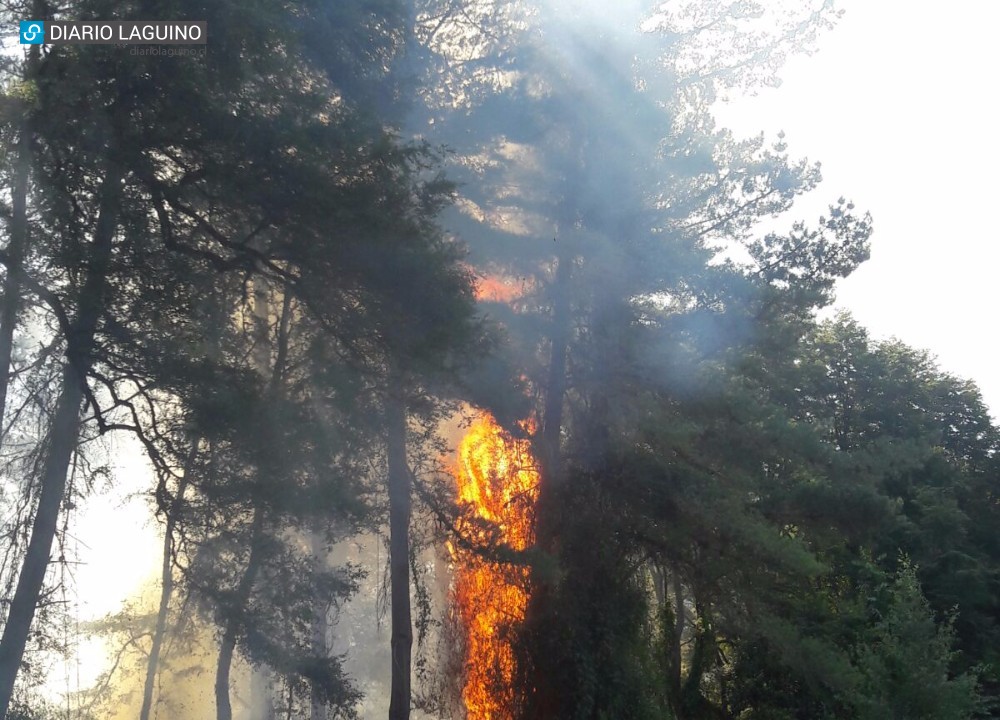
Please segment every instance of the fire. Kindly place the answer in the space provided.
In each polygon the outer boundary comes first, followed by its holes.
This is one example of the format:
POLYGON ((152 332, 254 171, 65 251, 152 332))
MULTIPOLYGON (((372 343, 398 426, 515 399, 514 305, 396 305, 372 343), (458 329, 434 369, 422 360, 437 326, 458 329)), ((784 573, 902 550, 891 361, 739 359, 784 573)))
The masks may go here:
POLYGON ((524 278, 517 280, 497 275, 481 276, 477 279, 476 294, 476 299, 482 301, 504 303, 510 303, 524 296, 530 289, 530 282, 524 278))
MULTIPOLYGON (((527 568, 492 562, 468 550, 458 550, 456 554, 459 566, 454 593, 466 640, 466 679, 463 695, 468 720, 506 720, 511 717, 515 660, 511 642, 513 629, 523 621, 529 597, 527 568)), ((515 438, 500 428, 491 415, 484 414, 471 427, 461 442, 456 477, 460 502, 466 504, 471 516, 488 524, 466 523, 466 538, 484 544, 493 544, 497 541, 515 550, 525 550, 533 541, 533 508, 537 496, 538 476, 528 440, 515 438), (489 528, 500 535, 493 537, 489 528)))

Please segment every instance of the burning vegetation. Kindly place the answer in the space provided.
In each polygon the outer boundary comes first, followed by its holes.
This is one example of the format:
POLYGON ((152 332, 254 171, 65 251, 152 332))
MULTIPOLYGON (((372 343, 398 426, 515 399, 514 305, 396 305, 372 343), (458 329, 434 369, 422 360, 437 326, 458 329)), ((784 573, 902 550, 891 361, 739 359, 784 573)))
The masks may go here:
POLYGON ((498 275, 478 276, 476 288, 476 299, 481 302, 511 303, 520 299, 531 290, 531 284, 526 277, 517 279, 498 275))
MULTIPOLYGON (((211 52, 128 55, 107 47, 25 45, 0 70, 0 522, 0 718, 27 720, 331 720, 443 720, 881 718, 1000 720, 1000 429, 975 385, 943 372, 928 353, 874 338, 848 314, 822 321, 840 283, 869 257, 872 218, 843 198, 811 221, 802 200, 821 182, 820 164, 792 155, 784 133, 744 136, 720 122, 718 102, 777 85, 783 60, 807 49, 841 14, 835 1, 676 0, 669 3, 314 2, 252 3, 234 24, 227 4, 148 1, 146 16, 192 15, 218 28, 211 52), (160 526, 159 597, 105 623, 112 641, 108 674, 77 708, 49 712, 47 656, 67 645, 73 614, 99 598, 70 599, 74 547, 86 545, 75 507, 123 467, 120 480, 149 506, 148 518, 116 514, 98 529, 112 551, 83 554, 111 576, 127 565, 128 527, 160 526), (436 473, 455 406, 487 407, 461 439, 453 478, 436 473), (421 556, 457 513, 450 576, 421 556), (122 435, 146 452, 142 463, 114 449, 122 435), (521 434, 496 418, 533 416, 521 434), (526 555, 545 562, 529 576, 526 555)), ((5 5, 8 27, 20 17, 120 17, 135 3, 32 2, 5 5)), ((854 103, 853 83, 834 83, 825 94, 832 108, 854 103)), ((914 212, 935 206, 932 186, 914 212)))
MULTIPOLYGON (((466 656, 465 667, 466 677, 462 695, 470 720, 498 720, 511 717, 514 671, 513 632, 524 619, 529 593, 527 568, 499 562, 474 550, 452 549, 459 568, 454 587, 454 600, 464 631, 466 656)), ((468 509, 467 537, 488 548, 502 545, 516 551, 523 551, 533 542, 533 509, 537 495, 538 475, 528 440, 513 437, 502 429, 491 415, 483 414, 472 425, 460 443, 455 473, 460 501, 468 509)))

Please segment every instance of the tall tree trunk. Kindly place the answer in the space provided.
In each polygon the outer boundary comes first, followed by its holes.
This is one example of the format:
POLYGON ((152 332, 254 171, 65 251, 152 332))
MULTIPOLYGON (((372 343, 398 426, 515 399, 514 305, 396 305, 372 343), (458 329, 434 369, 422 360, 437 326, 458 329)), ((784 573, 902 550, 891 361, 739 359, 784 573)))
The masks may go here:
POLYGON ((719 717, 718 709, 704 697, 701 691, 701 681, 705 674, 712 671, 713 667, 717 662, 718 653, 714 629, 703 605, 695 599, 695 609, 698 620, 697 630, 692 626, 694 633, 693 647, 688 660, 688 672, 681 688, 680 701, 683 717, 679 712, 678 717, 688 718, 719 717))
POLYGON ((258 506, 254 512, 250 542, 250 552, 246 567, 234 593, 232 605, 226 620, 217 663, 215 683, 215 693, 217 712, 217 720, 232 720, 232 709, 230 697, 230 676, 237 638, 244 620, 245 609, 261 563, 261 551, 264 520, 264 511, 258 506))
MULTIPOLYGON (((253 306, 252 310, 253 324, 253 364, 262 377, 269 378, 269 393, 274 393, 280 379, 281 368, 276 364, 272 369, 270 320, 271 306, 269 285, 263 277, 258 276, 253 279, 253 306)), ((251 703, 249 720, 275 720, 275 703, 273 677, 270 668, 264 665, 256 665, 251 669, 250 688, 251 703)), ((258 245, 255 249, 262 251, 264 246, 258 245)))
MULTIPOLYGON (((571 322, 570 285, 572 270, 572 258, 566 246, 560 244, 552 290, 552 329, 550 335, 550 357, 545 389, 540 445, 538 452, 541 470, 538 497, 535 508, 535 546, 548 553, 557 554, 559 513, 555 503, 558 486, 562 479, 561 456, 561 437, 566 386, 566 368, 571 322)), ((559 715, 565 689, 556 686, 548 680, 545 664, 557 661, 537 648, 528 651, 528 661, 533 663, 537 679, 521 699, 524 720, 545 720, 559 715)), ((551 609, 555 588, 549 579, 536 572, 532 578, 532 587, 526 615, 530 644, 547 635, 557 618, 551 609)))
POLYGON ((409 530, 411 510, 411 496, 410 477, 406 453, 406 409, 402 395, 403 383, 395 372, 391 380, 386 402, 388 485, 390 520, 391 645, 391 687, 389 720, 408 720, 410 715, 412 630, 409 581, 409 530))
POLYGON ((80 426, 80 411, 86 377, 93 363, 92 353, 97 326, 104 306, 108 270, 118 218, 122 171, 117 162, 109 161, 102 186, 98 220, 93 235, 86 276, 78 297, 78 312, 70 327, 67 342, 67 361, 62 373, 61 390, 49 432, 48 445, 43 466, 39 499, 30 538, 0 643, 0 718, 6 716, 48 566, 59 513, 66 486, 69 463, 77 442, 80 426))
MULTIPOLYGON (((388 389, 386 395, 387 482, 389 495, 391 636, 391 670, 389 720, 409 720, 411 700, 411 672, 413 636, 410 597, 409 537, 412 499, 409 469, 407 465, 405 382, 402 372, 390 362, 388 389)), ((418 44, 416 34, 417 10, 415 0, 403 0, 403 49, 391 73, 401 89, 410 83, 414 84, 418 76, 418 44)), ((416 128, 407 128, 407 117, 413 109, 413 98, 419 97, 419 93, 399 93, 381 113, 389 122, 408 132, 417 132, 416 128)))
POLYGON ((563 420, 563 408, 566 390, 566 366, 571 322, 570 303, 570 284, 573 261, 564 245, 558 254, 557 265, 552 288, 552 328, 550 336, 550 354, 542 421, 540 457, 541 468, 539 494, 537 509, 536 543, 543 549, 552 551, 554 510, 552 506, 554 494, 561 477, 561 436, 563 420))
MULTIPOLYGON (((7 259, 7 273, 3 286, 2 304, 0 308, 0 432, 5 414, 9 386, 14 334, 21 310, 21 295, 25 258, 29 240, 27 208, 27 200, 32 161, 31 156, 32 129, 30 116, 25 112, 20 124, 16 154, 13 167, 13 181, 11 190, 12 210, 10 229, 10 239, 6 249, 7 259)), ((29 48, 24 75, 26 81, 31 82, 36 76, 40 55, 40 46, 34 45, 29 48)), ((44 18, 42 3, 36 1, 32 7, 32 17, 44 18)))
POLYGON ((217 661, 215 684, 215 694, 217 713, 217 720, 232 720, 232 708, 229 694, 230 688, 230 675, 236 641, 236 627, 234 621, 230 621, 227 625, 223 636, 217 661))
POLYGON ((671 569, 672 584, 674 599, 674 624, 670 648, 670 663, 668 684, 671 706, 678 720, 682 720, 686 712, 682 700, 682 646, 686 620, 683 592, 679 574, 671 569))
POLYGON ((253 364, 262 377, 271 376, 270 307, 269 291, 266 281, 260 276, 253 278, 253 306, 252 310, 253 326, 252 332, 253 344, 253 364))
MULTIPOLYGON (((236 642, 247 604, 262 563, 261 553, 264 528, 264 507, 255 501, 250 544, 250 553, 247 566, 237 588, 224 629, 217 665, 215 688, 217 711, 217 720, 232 720, 232 709, 229 695, 231 667, 235 652, 236 642)), ((273 397, 277 394, 284 376, 284 365, 287 354, 288 333, 291 310, 290 300, 286 293, 279 321, 277 344, 277 357, 272 367, 270 320, 270 289, 266 280, 258 275, 253 282, 253 363, 257 371, 268 380, 267 393, 273 397)), ((252 669, 251 686, 252 701, 251 706, 252 720, 272 720, 275 716, 273 682, 270 669, 265 666, 252 669)))
POLYGON ((174 532, 177 522, 177 514, 181 507, 197 451, 199 440, 195 439, 185 461, 182 476, 178 484, 175 496, 166 510, 167 515, 165 529, 161 570, 161 591, 156 622, 149 657, 147 663, 142 703, 139 716, 140 720, 149 720, 156 676, 159 664, 162 644, 166 629, 170 601, 174 585, 172 563, 174 543, 174 532))
POLYGON ((560 469, 560 444, 563 416, 563 406, 566 389, 566 365, 570 328, 570 282, 572 261, 565 250, 560 252, 552 290, 553 311, 550 353, 542 429, 544 474, 543 481, 550 484, 557 481, 560 469))
MULTIPOLYGON (((329 651, 327 636, 328 627, 327 618, 328 605, 326 598, 316 598, 312 623, 312 652, 318 657, 327 658, 329 651)), ((326 567, 326 549, 319 526, 311 534, 311 550, 317 571, 323 571, 326 567)), ((310 705, 310 720, 326 720, 326 707, 315 685, 311 688, 310 705)))
MULTIPOLYGON (((412 502, 409 469, 407 465, 405 383, 401 373, 395 368, 390 368, 386 405, 387 461, 390 535, 391 661, 391 678, 389 720, 409 720, 411 699, 411 671, 413 635, 410 599, 409 537, 412 502)), ((404 48, 393 74, 404 85, 417 77, 416 6, 415 0, 405 0, 403 5, 404 17, 404 48)), ((406 118, 412 109, 412 99, 401 102, 396 99, 387 117, 404 129, 407 125, 406 118)))
POLYGON ((6 249, 7 259, 6 266, 7 272, 3 285, 2 305, 0 305, 0 425, 4 419, 10 376, 14 333, 20 313, 23 265, 28 241, 27 201, 30 167, 30 133, 27 121, 22 123, 13 170, 12 199, 12 215, 10 229, 10 239, 6 249))

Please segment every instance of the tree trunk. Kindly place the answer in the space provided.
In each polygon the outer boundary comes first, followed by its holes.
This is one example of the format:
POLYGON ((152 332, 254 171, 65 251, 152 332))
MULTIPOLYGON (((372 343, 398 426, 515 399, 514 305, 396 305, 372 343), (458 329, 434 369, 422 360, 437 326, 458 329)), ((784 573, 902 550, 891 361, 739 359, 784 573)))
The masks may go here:
POLYGON ((402 391, 402 382, 395 376, 391 381, 386 404, 388 479, 388 488, 390 511, 390 573, 391 595, 391 688, 389 720, 408 720, 410 715, 412 630, 409 579, 409 529, 411 510, 411 492, 409 471, 406 454, 406 414, 402 391))
POLYGON ((700 687, 703 676, 712 670, 717 661, 717 647, 714 630, 703 606, 695 600, 695 606, 698 622, 688 663, 688 672, 681 689, 680 700, 683 716, 679 713, 678 718, 719 717, 718 709, 702 695, 700 687))
POLYGON ((232 710, 229 692, 231 667, 236 643, 236 625, 235 621, 230 621, 227 625, 220 647, 217 663, 215 685, 215 692, 217 712, 217 720, 232 720, 232 710))
MULTIPOLYGON (((386 406, 387 460, 390 535, 391 669, 390 704, 388 714, 389 720, 409 720, 411 697, 412 623, 410 599, 409 556, 409 537, 411 509, 411 491, 406 442, 406 407, 403 395, 405 384, 402 374, 390 366, 386 406)), ((414 81, 417 77, 416 0, 405 0, 402 7, 405 14, 403 28, 403 50, 392 73, 398 81, 405 83, 414 81)), ((401 128, 406 128, 406 117, 412 108, 411 103, 394 98, 382 114, 401 128)))
POLYGON ((14 333, 20 313, 23 265, 27 243, 27 194, 30 163, 28 129, 22 126, 14 167, 12 193, 12 216, 10 228, 10 240, 7 247, 7 272, 3 286, 2 306, 0 310, 0 424, 4 418, 10 377, 14 333))
MULTIPOLYGON (((30 120, 26 115, 21 122, 13 170, 13 181, 11 190, 12 212, 10 228, 10 239, 6 249, 7 259, 7 274, 4 280, 2 302, 0 306, 0 438, 2 438, 2 424, 5 413, 9 385, 14 334, 21 310, 22 276, 28 241, 27 199, 31 166, 31 135, 30 120)), ((39 58, 39 46, 34 45, 30 48, 25 71, 25 77, 29 82, 34 78, 39 58)), ((37 12, 31 17, 42 17, 37 12)))
POLYGON ((60 395, 50 429, 41 480, 41 490, 30 538, 0 643, 0 718, 6 716, 45 576, 66 485, 69 463, 77 442, 80 426, 80 410, 86 377, 93 362, 92 352, 97 325, 103 311, 108 269, 117 225, 122 173, 117 163, 109 162, 102 188, 98 220, 94 231, 86 277, 79 294, 78 313, 72 323, 67 341, 67 361, 63 370, 60 395))
MULTIPOLYGON (((563 250, 559 253, 553 287, 552 301, 553 305, 551 344, 542 429, 542 484, 549 487, 558 482, 560 471, 560 452, 564 397, 566 390, 566 365, 570 328, 570 284, 572 262, 567 251, 563 250)), ((544 487, 540 490, 546 492, 544 487)))
POLYGON ((237 586, 225 625, 216 668, 215 692, 217 711, 217 720, 232 720, 232 708, 229 694, 230 688, 230 675, 238 634, 244 621, 243 615, 261 563, 260 555, 264 522, 264 511, 258 506, 254 512, 250 542, 250 552, 245 570, 237 586))
POLYGON ((271 375, 270 308, 269 290, 266 281, 260 276, 253 278, 253 305, 252 309, 253 327, 252 333, 253 343, 253 364, 263 378, 271 375))
POLYGON ((173 545, 173 536, 177 521, 177 514, 181 507, 196 454, 199 440, 195 440, 187 457, 181 478, 178 484, 176 494, 167 510, 161 570, 161 593, 150 653, 147 664, 142 703, 139 716, 140 720, 149 720, 155 683, 155 678, 159 663, 162 644, 166 629, 170 601, 174 585, 172 567, 173 545))
MULTIPOLYGON (((327 636, 328 627, 327 618, 327 599, 318 597, 315 602, 314 613, 312 621, 312 652, 318 657, 327 658, 329 651, 327 636)), ((313 530, 311 538, 311 550, 317 570, 322 571, 326 569, 326 549, 319 527, 313 530)), ((314 684, 311 690, 310 703, 310 720, 326 720, 326 709, 321 697, 314 684)))
POLYGON ((560 249, 552 290, 552 301, 553 307, 550 356, 545 391, 541 433, 541 442, 539 450, 540 476, 535 528, 536 546, 548 552, 554 552, 557 518, 554 499, 561 477, 561 435, 563 420, 563 407, 566 389, 566 366, 570 329, 570 298, 571 259, 565 249, 560 249))
MULTIPOLYGON (((535 547, 557 556, 559 513, 556 507, 556 494, 562 478, 561 459, 561 437, 564 399, 566 390, 566 364, 571 324, 570 289, 572 262, 568 249, 560 245, 552 291, 552 324, 548 373, 546 381, 539 452, 540 472, 538 497, 535 507, 535 547)), ((537 679, 521 700, 524 720, 544 720, 560 715, 563 690, 549 682, 545 665, 558 661, 535 648, 527 652, 537 679)), ((528 630, 528 643, 536 642, 535 636, 544 636, 556 620, 551 609, 555 589, 548 578, 535 571, 532 576, 532 587, 526 614, 525 626, 528 630)))
POLYGON ((682 700, 682 646, 686 620, 684 604, 683 591, 679 576, 675 571, 671 570, 674 601, 674 624, 670 648, 670 663, 668 683, 671 707, 678 720, 683 720, 685 710, 682 700))
MULTIPOLYGON (((253 326, 252 332, 253 344, 253 365, 263 378, 268 378, 268 394, 274 396, 277 392, 283 369, 280 363, 275 363, 272 368, 272 344, 270 323, 271 307, 269 283, 261 276, 255 276, 253 280, 253 304, 252 308, 253 326)), ((249 720, 275 720, 275 708, 274 678, 270 668, 262 664, 251 668, 250 689, 251 700, 249 720)), ((287 307, 282 319, 281 327, 287 330, 287 307)), ((264 245, 259 244, 254 247, 259 251, 264 251, 264 245)))

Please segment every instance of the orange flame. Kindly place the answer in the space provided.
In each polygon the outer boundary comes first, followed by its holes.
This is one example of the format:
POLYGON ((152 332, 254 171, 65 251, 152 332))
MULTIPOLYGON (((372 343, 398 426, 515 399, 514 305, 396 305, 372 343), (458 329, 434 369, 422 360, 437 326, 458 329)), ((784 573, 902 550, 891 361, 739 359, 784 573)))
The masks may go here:
POLYGON ((476 296, 477 301, 509 303, 519 299, 530 291, 530 283, 525 279, 516 280, 498 275, 490 275, 477 277, 476 296))
MULTIPOLYGON (((454 595, 466 640, 466 682, 462 693, 468 720, 507 720, 512 717, 515 659, 511 642, 513 630, 523 621, 528 601, 528 570, 522 566, 501 565, 469 551, 457 551, 456 556, 459 563, 454 595)), ((533 541, 533 507, 537 497, 538 475, 528 440, 514 438, 503 430, 489 414, 483 414, 470 428, 459 446, 459 465, 456 472, 460 502, 466 503, 472 517, 487 522, 499 535, 498 539, 484 526, 465 535, 470 539, 486 545, 497 540, 515 550, 525 550, 533 541)))

